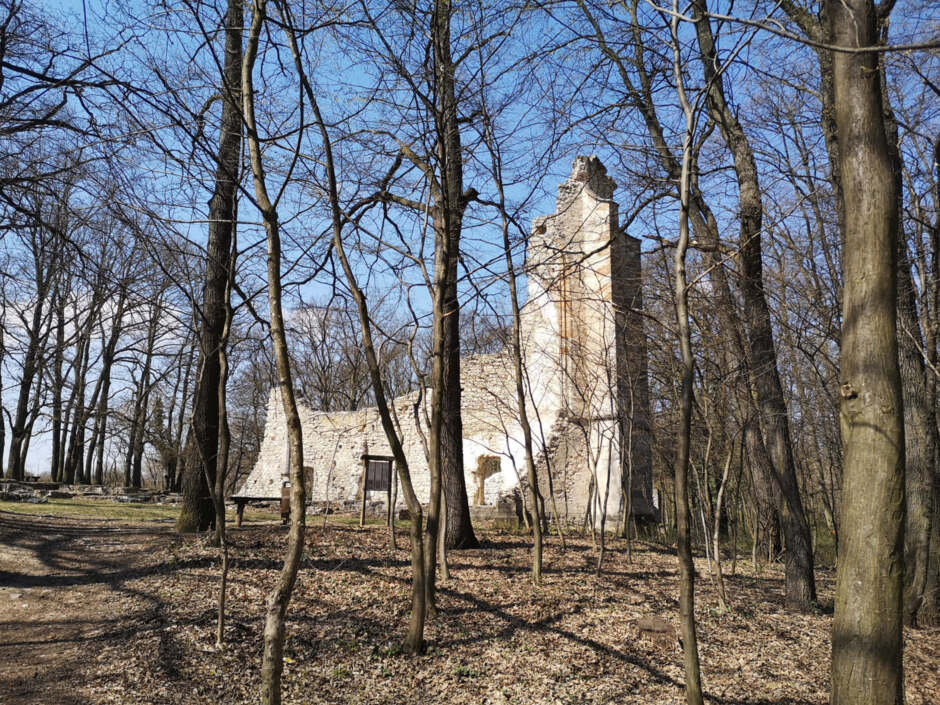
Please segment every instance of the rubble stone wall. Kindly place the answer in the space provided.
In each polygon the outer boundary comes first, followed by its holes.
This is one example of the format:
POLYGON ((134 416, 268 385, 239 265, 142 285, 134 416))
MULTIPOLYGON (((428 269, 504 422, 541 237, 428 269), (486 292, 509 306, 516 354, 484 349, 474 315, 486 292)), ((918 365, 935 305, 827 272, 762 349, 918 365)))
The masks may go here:
MULTIPOLYGON (((650 410, 643 325, 640 242, 619 229, 615 186, 597 157, 577 157, 570 178, 560 185, 555 214, 534 220, 526 265, 529 297, 522 310, 521 331, 526 378, 527 408, 543 495, 548 495, 547 471, 551 468, 555 498, 562 516, 583 516, 589 502, 605 497, 608 517, 619 511, 622 479, 631 467, 634 480, 634 506, 640 514, 651 512, 650 410), (591 500, 591 485, 602 489, 591 500)), ((479 491, 478 459, 482 456, 499 457, 499 471, 485 478, 482 495, 488 506, 525 487, 525 456, 517 409, 513 367, 507 350, 496 354, 471 356, 461 359, 463 450, 468 496, 475 497, 479 491)), ((364 455, 391 455, 376 408, 326 414, 299 405, 310 497, 315 503, 347 501, 360 497, 364 455)), ((243 497, 279 497, 288 466, 284 413, 277 393, 273 391, 268 404, 266 431, 256 466, 236 495, 243 497)), ((425 448, 427 408, 416 410, 417 391, 393 401, 414 488, 421 502, 429 500, 429 474, 425 448)), ((374 493, 369 500, 385 500, 374 493)), ((398 505, 405 504, 399 491, 398 505)))

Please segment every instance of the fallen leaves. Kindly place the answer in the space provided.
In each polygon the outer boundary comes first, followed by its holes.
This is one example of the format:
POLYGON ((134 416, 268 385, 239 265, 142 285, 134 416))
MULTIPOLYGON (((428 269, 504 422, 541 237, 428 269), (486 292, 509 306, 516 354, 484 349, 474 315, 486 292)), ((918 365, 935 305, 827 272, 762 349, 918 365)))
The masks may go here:
MULTIPOLYGON (((571 535, 567 552, 551 541, 546 550, 544 585, 534 589, 528 579, 529 538, 508 533, 482 530, 484 549, 450 553, 452 580, 440 587, 438 618, 427 625, 428 650, 420 656, 404 656, 400 650, 410 609, 410 569, 406 534, 399 537, 400 550, 391 552, 384 527, 319 526, 309 527, 304 561, 289 611, 283 686, 285 704, 426 702, 455 704, 608 703, 684 703, 682 657, 675 645, 643 636, 636 624, 653 614, 678 627, 676 559, 661 547, 636 547, 632 565, 615 540, 601 577, 592 573, 590 540, 571 535)), ((194 539, 180 540, 163 527, 127 538, 124 573, 96 579, 100 562, 93 542, 82 548, 84 554, 67 556, 70 538, 58 543, 58 560, 87 561, 70 569, 82 578, 83 602, 59 602, 73 618, 82 612, 91 617, 82 632, 88 656, 78 661, 75 687, 87 703, 257 703, 264 604, 284 557, 285 529, 270 524, 230 531, 232 558, 225 649, 213 649, 218 571, 217 551, 194 539)), ((721 613, 701 565, 696 602, 704 680, 708 700, 726 705, 800 703, 822 705, 828 701, 830 615, 784 613, 781 572, 771 568, 756 576, 739 560, 744 573, 726 578, 733 611, 721 613)), ((905 660, 908 705, 929 705, 940 688, 936 670, 940 629, 907 632, 905 660)), ((19 624, 23 635, 44 630, 41 613, 19 624)), ((831 599, 833 575, 819 572, 821 599, 831 599)), ((6 603, 5 619, 24 619, 6 603)), ((40 677, 55 678, 53 668, 40 677)))

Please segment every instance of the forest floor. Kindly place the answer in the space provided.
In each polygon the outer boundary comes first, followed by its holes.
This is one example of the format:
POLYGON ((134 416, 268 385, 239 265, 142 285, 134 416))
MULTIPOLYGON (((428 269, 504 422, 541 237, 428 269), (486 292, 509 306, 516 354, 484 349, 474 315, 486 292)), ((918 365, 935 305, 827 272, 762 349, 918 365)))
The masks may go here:
MULTIPOLYGON (((672 642, 656 643, 640 635, 635 624, 643 616, 658 615, 678 625, 676 556, 653 544, 638 545, 629 564, 623 541, 612 541, 601 577, 594 576, 591 538, 570 537, 566 552, 552 536, 546 550, 544 587, 533 588, 528 578, 529 537, 508 532, 481 530, 484 549, 451 553, 452 580, 440 588, 440 617, 427 628, 429 648, 421 657, 398 653, 410 607, 407 533, 400 529, 397 552, 389 547, 387 528, 374 525, 361 529, 333 516, 324 527, 322 518, 310 518, 304 562, 290 609, 283 686, 285 703, 615 703, 674 704, 684 703, 682 655, 672 642)), ((0 510, 0 704, 19 705, 257 703, 264 603, 282 561, 287 530, 259 514, 231 533, 232 557, 226 649, 214 650, 218 552, 199 538, 179 538, 170 519, 133 522, 44 513, 45 505, 34 505, 28 514, 0 510)), ((739 561, 737 575, 727 577, 732 612, 718 612, 704 559, 698 562, 697 616, 704 684, 708 703, 763 705, 827 704, 831 614, 788 614, 782 607, 782 573, 774 566, 755 574, 748 562, 739 561)), ((940 629, 905 631, 906 702, 910 705, 935 705, 940 691, 940 629)), ((821 605, 832 604, 833 574, 818 572, 821 605)))

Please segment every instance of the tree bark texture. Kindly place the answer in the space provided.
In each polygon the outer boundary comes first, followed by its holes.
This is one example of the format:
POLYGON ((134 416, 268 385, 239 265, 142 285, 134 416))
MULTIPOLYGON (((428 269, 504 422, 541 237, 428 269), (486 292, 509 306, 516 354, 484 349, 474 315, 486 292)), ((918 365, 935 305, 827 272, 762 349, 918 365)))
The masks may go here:
POLYGON ((187 440, 186 460, 182 484, 183 505, 177 523, 177 530, 184 533, 206 530, 213 521, 214 511, 209 482, 214 482, 219 435, 218 385, 220 376, 218 350, 225 317, 225 295, 228 273, 241 152, 242 117, 239 91, 241 84, 242 62, 242 3, 230 0, 227 5, 224 62, 221 91, 222 95, 222 110, 214 192, 209 204, 209 229, 205 281, 200 324, 199 369, 199 382, 196 386, 192 418, 193 432, 187 440))
MULTIPOLYGON (((903 701, 902 648, 902 605, 904 525, 904 424, 896 326, 897 280, 898 199, 884 127, 878 56, 874 52, 836 53, 833 60, 834 95, 845 203, 843 326, 841 358, 841 418, 845 454, 839 553, 832 644, 832 705, 900 705, 903 701)), ((828 0, 833 42, 849 48, 877 44, 876 13, 871 0, 828 0)))
MULTIPOLYGON (((687 705, 704 705, 694 610, 694 589, 695 573, 691 545, 691 515, 689 505, 688 474, 690 462, 694 373, 694 359, 691 346, 690 318, 686 261, 690 238, 689 220, 691 171, 693 160, 692 145, 695 127, 695 116, 685 92, 682 74, 677 14, 673 14, 670 25, 673 47, 673 70, 678 98, 685 118, 681 164, 678 183, 679 206, 679 236, 674 256, 675 305, 681 360, 680 416, 674 470, 674 486, 676 507, 677 553, 679 568, 679 607, 685 671, 687 705)), ((673 12, 678 13, 678 0, 673 0, 673 12)))
MULTIPOLYGON (((686 697, 688 705, 702 705, 703 701, 694 611, 694 586, 695 574, 691 544, 691 515, 689 505, 688 474, 689 470, 694 372, 694 361, 691 348, 691 336, 689 322, 688 295, 685 261, 688 244, 688 192, 683 195, 679 245, 676 249, 675 263, 676 310, 682 363, 682 372, 680 406, 680 420, 674 469, 674 482, 676 509, 677 550, 680 573, 680 616, 686 676, 686 697)), ((683 168, 685 182, 688 178, 687 168, 683 168)))
POLYGON ((438 138, 437 150, 441 190, 436 219, 436 247, 446 247, 448 255, 441 263, 445 268, 443 299, 439 314, 443 316, 443 385, 440 398, 442 415, 441 470, 444 498, 447 505, 445 539, 448 548, 477 548, 479 544, 472 527, 464 472, 463 439, 461 412, 459 307, 457 288, 459 247, 466 200, 463 188, 463 163, 455 83, 456 65, 451 55, 451 16, 453 11, 450 0, 437 0, 432 17, 431 37, 434 61, 436 97, 435 125, 438 138))
MULTIPOLYGON (((920 610, 928 606, 927 589, 935 490, 933 482, 934 466, 937 456, 937 426, 936 409, 928 401, 927 371, 922 350, 926 349, 918 312, 916 295, 907 243, 899 232, 897 246, 898 310, 898 336, 899 360, 904 407, 905 469, 905 492, 906 516, 904 557, 905 565, 904 598, 904 618, 906 623, 915 624, 920 610)), ((884 69, 882 64, 881 83, 887 148, 891 161, 892 175, 897 195, 898 223, 902 215, 902 157, 900 149, 898 124, 886 93, 884 69)))

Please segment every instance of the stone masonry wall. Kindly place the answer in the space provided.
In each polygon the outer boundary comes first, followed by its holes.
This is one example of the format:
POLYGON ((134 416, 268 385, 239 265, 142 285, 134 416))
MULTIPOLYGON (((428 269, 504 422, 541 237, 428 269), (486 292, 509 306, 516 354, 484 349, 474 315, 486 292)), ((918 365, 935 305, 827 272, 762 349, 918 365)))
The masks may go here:
MULTIPOLYGON (((592 474, 603 491, 609 485, 608 516, 618 511, 621 479, 632 464, 636 513, 652 512, 649 395, 643 327, 640 242, 621 231, 613 195, 615 186, 596 157, 577 157, 570 178, 560 185, 555 214, 534 220, 527 258, 528 300, 522 308, 522 338, 528 396, 527 407, 543 495, 548 496, 547 470, 551 468, 558 513, 569 518, 585 514, 592 474)), ((525 457, 517 411, 513 369, 507 352, 461 359, 463 447, 468 496, 479 494, 478 459, 489 473, 498 465, 498 471, 485 479, 482 495, 488 505, 524 487, 525 457)), ((361 456, 391 454, 375 408, 325 414, 300 405, 306 467, 312 502, 350 501, 359 497, 364 467, 361 456)), ((286 429, 279 395, 271 392, 265 434, 256 467, 236 494, 241 497, 279 498, 287 467, 286 429)), ((416 410, 417 391, 393 401, 415 490, 422 503, 429 499, 429 474, 425 448, 427 408, 416 410)), ((369 499, 385 500, 376 493, 369 499)))
MULTIPOLYGON (((468 492, 472 497, 479 483, 473 473, 477 466, 477 458, 483 455, 500 457, 500 471, 484 480, 485 504, 494 504, 517 486, 524 466, 515 411, 510 362, 505 354, 471 356, 463 359, 461 371, 465 467, 468 492)), ((321 412, 312 410, 300 403, 298 407, 302 424, 304 457, 310 501, 321 503, 352 500, 359 497, 364 466, 361 455, 391 455, 377 409, 372 407, 350 412, 321 412)), ((277 498, 287 477, 287 455, 286 426, 279 394, 273 390, 268 401, 266 428, 256 467, 236 493, 240 497, 277 498)), ((425 448, 418 424, 426 439, 427 435, 424 412, 418 408, 420 421, 416 421, 415 408, 419 394, 415 392, 394 400, 394 406, 414 488, 420 501, 428 502, 430 480, 425 448)), ((385 497, 375 492, 369 498, 383 502, 385 497)), ((399 491, 397 504, 404 507, 404 499, 399 491)))

